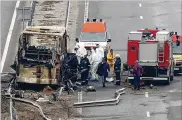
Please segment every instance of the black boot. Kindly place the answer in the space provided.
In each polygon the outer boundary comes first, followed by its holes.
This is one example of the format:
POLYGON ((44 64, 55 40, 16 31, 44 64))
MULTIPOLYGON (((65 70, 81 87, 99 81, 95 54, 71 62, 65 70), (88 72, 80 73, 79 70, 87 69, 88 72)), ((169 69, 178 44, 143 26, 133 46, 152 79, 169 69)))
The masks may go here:
POLYGON ((115 85, 120 86, 121 82, 120 80, 116 80, 116 81, 115 85))
POLYGON ((105 81, 103 84, 103 87, 105 87, 105 81))
POLYGON ((88 80, 87 81, 86 79, 85 84, 88 85, 88 80))

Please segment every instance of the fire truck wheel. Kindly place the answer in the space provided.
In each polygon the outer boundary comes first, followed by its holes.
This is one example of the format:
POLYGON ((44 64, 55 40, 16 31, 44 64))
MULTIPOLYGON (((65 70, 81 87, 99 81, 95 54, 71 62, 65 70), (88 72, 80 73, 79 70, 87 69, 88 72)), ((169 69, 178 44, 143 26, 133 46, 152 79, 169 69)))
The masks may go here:
POLYGON ((169 76, 167 82, 166 80, 166 85, 169 85, 171 80, 170 81, 170 77, 169 76))
POLYGON ((174 80, 174 76, 170 76, 170 81, 173 81, 174 80))

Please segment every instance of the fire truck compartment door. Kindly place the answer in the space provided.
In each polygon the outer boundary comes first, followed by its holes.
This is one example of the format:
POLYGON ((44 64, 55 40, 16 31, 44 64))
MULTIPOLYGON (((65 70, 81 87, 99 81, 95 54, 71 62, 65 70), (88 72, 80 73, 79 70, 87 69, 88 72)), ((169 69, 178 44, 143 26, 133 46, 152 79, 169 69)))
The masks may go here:
POLYGON ((158 49, 158 44, 156 43, 139 43, 139 62, 144 63, 157 63, 158 59, 157 60, 158 56, 157 57, 158 49))

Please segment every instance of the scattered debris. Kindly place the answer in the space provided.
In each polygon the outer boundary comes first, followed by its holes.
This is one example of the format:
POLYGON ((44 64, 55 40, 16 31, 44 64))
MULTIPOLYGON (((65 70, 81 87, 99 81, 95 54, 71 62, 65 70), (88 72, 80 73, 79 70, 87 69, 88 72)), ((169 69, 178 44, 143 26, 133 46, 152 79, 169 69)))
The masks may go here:
POLYGON ((153 89, 153 85, 151 83, 149 87, 152 89, 153 89))
MULTIPOLYGON (((75 116, 79 116, 79 114, 77 112, 76 108, 72 108, 73 103, 77 101, 77 96, 75 95, 66 95, 68 94, 63 92, 60 98, 56 98, 58 99, 55 101, 51 101, 50 98, 53 95, 47 96, 43 96, 45 95, 44 92, 26 91, 25 91, 24 95, 24 99, 25 99, 36 102, 41 106, 43 111, 45 115, 50 117, 51 119, 52 120, 56 120, 59 118, 66 119, 70 118, 74 118, 75 116)), ((20 102, 16 102, 15 101, 14 106, 17 111, 17 113, 19 120, 41 120, 43 119, 38 110, 34 107, 28 104, 27 104, 20 102)), ((9 98, 8 100, 5 96, 1 96, 1 111, 2 119, 5 119, 8 115, 9 117, 9 98)))
POLYGON ((107 77, 106 80, 108 82, 113 82, 114 80, 114 78, 112 77, 107 77))
POLYGON ((53 91, 51 87, 48 86, 43 89, 43 93, 46 95, 50 95, 53 94, 53 91))
POLYGON ((96 92, 96 90, 94 86, 89 86, 86 88, 86 92, 96 92))
POLYGON ((39 99, 35 101, 39 102, 49 102, 49 99, 45 98, 39 98, 39 99))

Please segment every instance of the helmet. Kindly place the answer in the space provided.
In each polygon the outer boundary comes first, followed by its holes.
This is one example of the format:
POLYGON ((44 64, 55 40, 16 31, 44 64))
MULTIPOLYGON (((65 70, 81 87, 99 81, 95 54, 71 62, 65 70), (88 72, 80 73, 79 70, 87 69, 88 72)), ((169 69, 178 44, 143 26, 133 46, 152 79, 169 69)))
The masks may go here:
POLYGON ((120 55, 118 54, 115 55, 117 56, 115 57, 120 58, 120 55))
POLYGON ((102 61, 106 61, 106 57, 104 57, 103 56, 102 61))

